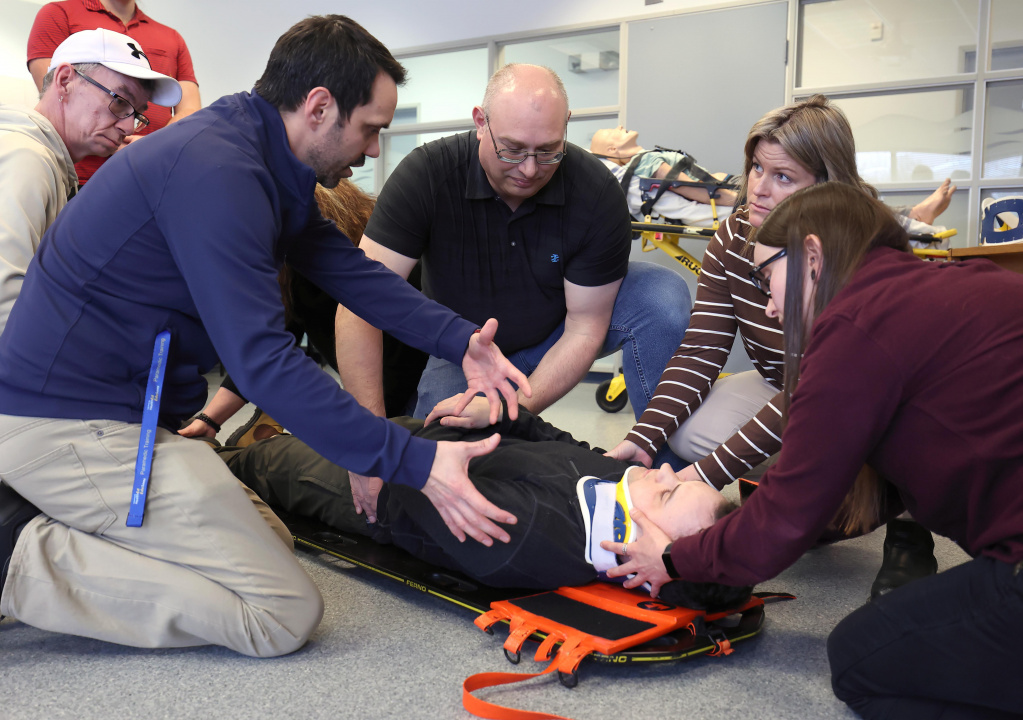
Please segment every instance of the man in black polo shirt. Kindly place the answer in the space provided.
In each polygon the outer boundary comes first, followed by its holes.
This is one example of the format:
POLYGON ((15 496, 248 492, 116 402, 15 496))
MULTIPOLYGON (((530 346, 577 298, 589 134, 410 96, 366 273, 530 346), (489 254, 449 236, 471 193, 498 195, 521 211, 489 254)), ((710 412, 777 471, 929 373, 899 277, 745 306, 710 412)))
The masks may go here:
MULTIPOLYGON (((691 301, 685 281, 669 269, 646 263, 629 263, 631 220, 623 191, 607 168, 588 152, 567 142, 568 100, 561 80, 550 69, 529 65, 508 65, 491 77, 481 106, 472 109, 476 130, 431 142, 410 152, 388 179, 360 245, 366 254, 406 277, 419 258, 423 259, 423 293, 469 318, 498 318, 497 342, 511 361, 529 376, 533 397, 519 401, 537 414, 571 389, 585 374, 595 358, 626 345, 625 380, 635 413, 642 412, 671 354, 677 349, 688 323, 691 301)), ((344 387, 369 409, 383 416, 379 332, 344 309, 338 308, 337 357, 344 387)), ((431 357, 423 374, 414 416, 424 418, 437 402, 466 389, 452 364, 431 357)))

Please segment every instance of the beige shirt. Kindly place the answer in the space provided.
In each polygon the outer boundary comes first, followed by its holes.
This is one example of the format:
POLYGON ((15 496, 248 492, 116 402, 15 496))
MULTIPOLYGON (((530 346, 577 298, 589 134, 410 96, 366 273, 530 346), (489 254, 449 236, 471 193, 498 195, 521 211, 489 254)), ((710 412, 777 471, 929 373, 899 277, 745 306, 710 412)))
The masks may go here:
POLYGON ((43 235, 78 187, 77 177, 70 154, 53 125, 42 115, 32 110, 0 104, 0 333, 5 326, 12 307, 20 291, 26 270, 39 245, 43 235))

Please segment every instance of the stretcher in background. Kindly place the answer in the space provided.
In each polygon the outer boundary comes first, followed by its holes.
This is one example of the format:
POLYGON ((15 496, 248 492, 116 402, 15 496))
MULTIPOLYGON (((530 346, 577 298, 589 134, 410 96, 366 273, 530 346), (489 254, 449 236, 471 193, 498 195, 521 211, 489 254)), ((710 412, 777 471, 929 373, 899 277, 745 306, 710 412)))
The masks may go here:
MULTIPOLYGON (((663 222, 655 222, 650 217, 644 222, 632 222, 633 236, 640 239, 642 252, 661 250, 687 270, 698 277, 701 270, 701 261, 679 246, 679 240, 685 238, 705 241, 709 241, 716 232, 715 228, 700 228, 663 222)), ((595 396, 598 407, 609 413, 618 413, 629 402, 623 373, 619 370, 613 377, 598 384, 595 396)), ((715 216, 714 223, 716 228, 719 224, 715 216)))
MULTIPOLYGON (((679 153, 681 157, 663 178, 639 177, 639 186, 641 201, 640 213, 645 220, 632 223, 633 237, 641 239, 641 249, 645 252, 660 249, 698 277, 701 265, 699 260, 677 245, 680 237, 709 241, 720 226, 718 203, 722 190, 738 191, 738 176, 729 176, 723 179, 715 177, 696 163, 695 159, 687 153, 655 146, 656 151, 679 153), (662 217, 656 214, 656 204, 672 187, 699 187, 707 192, 711 211, 710 224, 706 227, 685 224, 682 219, 662 217), (678 180, 682 172, 694 180, 678 180)), ((618 367, 612 378, 599 384, 595 395, 598 406, 606 412, 617 413, 629 402, 622 370, 618 367)), ((627 194, 632 180, 632 170, 637 164, 637 157, 625 171, 620 181, 627 194)))
MULTIPOLYGON (((740 189, 740 178, 732 174, 722 178, 716 177, 698 164, 692 156, 682 151, 665 149, 657 146, 655 150, 679 154, 680 158, 669 170, 664 178, 640 177, 638 183, 641 203, 637 217, 646 222, 653 220, 695 228, 709 229, 711 234, 719 228, 718 203, 723 199, 722 191, 727 191, 734 196, 740 189), (691 187, 707 191, 708 203, 687 201, 685 206, 658 206, 659 202, 669 190, 682 187, 691 187), (703 226, 706 219, 702 212, 693 213, 692 208, 709 204, 710 214, 709 225, 703 226), (678 178, 683 172, 689 179, 684 180, 678 178)), ((632 177, 631 173, 639 157, 626 169, 621 181, 623 189, 628 194, 632 177)), ((733 207, 728 202, 724 216, 729 215, 733 207)))

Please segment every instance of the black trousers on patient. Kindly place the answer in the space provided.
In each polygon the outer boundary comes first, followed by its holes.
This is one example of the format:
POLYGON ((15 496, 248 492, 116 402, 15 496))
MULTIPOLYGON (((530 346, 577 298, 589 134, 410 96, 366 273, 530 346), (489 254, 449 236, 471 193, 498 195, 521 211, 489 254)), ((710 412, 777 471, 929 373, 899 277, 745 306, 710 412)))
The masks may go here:
POLYGON ((378 499, 377 523, 368 527, 363 516, 355 513, 347 471, 323 458, 294 436, 284 435, 263 440, 244 448, 222 448, 217 451, 235 475, 273 507, 316 519, 342 531, 366 535, 381 543, 391 543, 434 565, 457 570, 489 586, 545 590, 591 582, 597 574, 584 558, 585 531, 576 493, 576 483, 582 475, 619 478, 628 465, 593 450, 570 435, 523 411, 516 422, 505 420, 498 426, 472 432, 434 424, 423 428, 421 421, 401 417, 394 421, 431 440, 475 441, 500 431, 502 444, 490 454, 470 460, 468 473, 477 488, 489 501, 517 516, 518 523, 504 526, 511 538, 508 544, 495 541, 489 548, 470 538, 461 543, 454 537, 429 499, 418 490, 403 485, 385 485, 378 499))
POLYGON ((980 557, 942 573, 913 582, 875 600, 849 615, 834 629, 827 643, 835 694, 865 718, 917 719, 926 718, 949 720, 962 718, 993 719, 1023 717, 1023 571, 1017 566, 985 557, 980 557))

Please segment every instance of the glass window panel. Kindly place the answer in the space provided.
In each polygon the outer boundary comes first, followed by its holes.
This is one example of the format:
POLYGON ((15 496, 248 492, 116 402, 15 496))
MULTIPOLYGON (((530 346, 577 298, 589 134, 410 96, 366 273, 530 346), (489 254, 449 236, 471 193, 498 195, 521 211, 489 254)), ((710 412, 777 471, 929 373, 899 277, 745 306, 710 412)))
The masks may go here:
MULTIPOLYGON (((829 2, 802 2, 800 9, 800 29, 801 45, 797 78, 797 87, 808 87, 880 82, 932 77, 964 72, 965 54, 976 49, 977 41, 978 0, 833 0, 829 2)), ((1018 0, 1008 0, 1007 4, 1017 5, 1018 0)))
POLYGON ((990 37, 992 52, 989 66, 991 70, 999 70, 1023 67, 1023 4, 1018 0, 993 0, 991 6, 991 26, 990 37))
POLYGON ((405 134, 390 134, 382 138, 382 150, 385 161, 384 170, 384 182, 403 158, 415 148, 426 143, 458 132, 447 131, 448 132, 405 134))
POLYGON ((487 48, 464 50, 398 59, 408 70, 408 82, 398 89, 398 106, 403 112, 396 113, 393 125, 421 122, 448 121, 471 117, 472 108, 481 102, 489 75, 487 48))
POLYGON ((568 127, 568 141, 586 150, 589 150, 593 134, 599 129, 616 127, 618 123, 617 117, 609 118, 605 118, 570 120, 568 127))
POLYGON ((556 72, 565 84, 571 108, 599 107, 618 104, 619 64, 619 30, 609 31, 502 45, 500 52, 500 65, 518 62, 537 64, 549 67, 556 72))
POLYGON ((872 183, 901 182, 940 180, 950 176, 954 181, 969 179, 971 172, 972 110, 968 98, 961 89, 953 89, 849 98, 837 98, 833 101, 846 113, 853 130, 856 144, 858 169, 862 177, 872 183))
MULTIPOLYGON (((965 190, 960 190, 953 194, 948 208, 935 221, 935 225, 957 230, 957 234, 944 243, 941 247, 966 247, 968 238, 967 225, 969 192, 965 190)), ((898 192, 881 190, 880 195, 881 200, 894 208, 911 207, 922 201, 929 196, 930 192, 898 192)))
POLYGON ((374 176, 377 159, 367 157, 364 166, 352 168, 353 174, 351 178, 352 182, 365 192, 372 194, 376 192, 374 184, 374 176))
POLYGON ((1023 79, 1005 82, 991 83, 987 86, 987 101, 985 113, 983 178, 1023 177, 1023 79))

